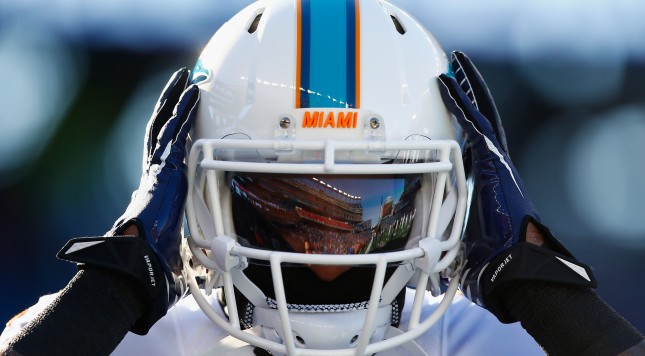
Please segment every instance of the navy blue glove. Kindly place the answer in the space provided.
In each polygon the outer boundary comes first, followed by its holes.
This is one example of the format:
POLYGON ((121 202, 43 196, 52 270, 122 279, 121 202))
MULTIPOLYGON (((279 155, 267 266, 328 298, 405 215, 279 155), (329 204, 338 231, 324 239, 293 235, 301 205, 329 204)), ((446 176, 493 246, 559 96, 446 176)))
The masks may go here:
POLYGON ((509 156, 504 132, 499 115, 491 95, 483 79, 469 58, 461 52, 453 52, 451 60, 452 73, 439 75, 439 85, 444 103, 453 114, 464 131, 466 142, 464 162, 469 181, 473 187, 468 218, 463 241, 466 246, 466 261, 460 286, 468 298, 491 311, 503 322, 515 322, 505 311, 505 307, 498 304, 499 293, 503 293, 508 282, 515 280, 536 280, 596 287, 596 281, 589 267, 577 261, 541 222, 538 214, 527 194, 520 177, 509 156), (545 242, 540 246, 526 241, 527 228, 530 222, 537 227, 545 242))
POLYGON ((126 274, 138 280, 149 299, 149 309, 132 330, 143 335, 184 294, 185 286, 181 278, 182 265, 179 252, 184 208, 187 192, 186 166, 184 160, 186 153, 186 141, 197 111, 200 90, 194 85, 187 88, 190 75, 189 70, 181 69, 173 75, 163 91, 148 123, 144 142, 143 171, 139 188, 133 193, 131 201, 125 212, 115 223, 112 229, 106 234, 110 237, 96 237, 72 239, 58 254, 59 258, 79 263, 83 266, 89 266, 115 270, 126 274), (119 236, 132 225, 137 226, 139 238, 119 236))
MULTIPOLYGON (((115 223, 108 235, 121 235, 128 225, 134 223, 138 228, 139 234, 143 237, 158 257, 168 280, 172 286, 174 276, 181 276, 181 262, 179 254, 180 230, 182 225, 183 211, 187 193, 186 167, 184 161, 186 154, 186 142, 196 111, 200 91, 195 85, 185 89, 190 76, 186 69, 181 69, 175 73, 160 96, 152 116, 147 125, 142 166, 143 171, 139 187, 133 194, 132 200, 125 212, 115 223)), ((169 295, 173 300, 175 296, 169 295)))

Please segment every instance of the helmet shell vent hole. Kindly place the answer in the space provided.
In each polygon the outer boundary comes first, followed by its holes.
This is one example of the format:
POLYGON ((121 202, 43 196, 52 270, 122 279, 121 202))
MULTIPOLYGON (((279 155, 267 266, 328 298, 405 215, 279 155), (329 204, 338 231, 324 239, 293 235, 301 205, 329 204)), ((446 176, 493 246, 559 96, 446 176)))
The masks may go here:
POLYGON ((295 335, 295 338, 298 343, 302 345, 305 345, 306 344, 304 339, 299 335, 295 335))
POLYGON ((253 34, 257 29, 261 18, 263 14, 261 11, 260 13, 256 15, 254 19, 252 20, 247 29, 247 32, 251 34, 253 34))
POLYGON ((406 33, 406 31, 402 24, 400 22, 394 15, 390 15, 391 18, 396 29, 398 33, 402 35, 406 33))

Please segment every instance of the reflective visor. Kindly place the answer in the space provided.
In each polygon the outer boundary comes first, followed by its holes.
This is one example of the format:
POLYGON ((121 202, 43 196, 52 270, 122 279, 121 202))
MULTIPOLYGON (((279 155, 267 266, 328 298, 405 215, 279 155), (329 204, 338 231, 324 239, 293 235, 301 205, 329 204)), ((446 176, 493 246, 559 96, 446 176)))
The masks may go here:
POLYGON ((238 242, 245 246, 281 251, 315 254, 359 254, 398 250, 405 246, 415 214, 415 197, 420 188, 421 174, 348 176, 334 175, 302 175, 229 173, 228 180, 231 189, 233 218, 238 242))

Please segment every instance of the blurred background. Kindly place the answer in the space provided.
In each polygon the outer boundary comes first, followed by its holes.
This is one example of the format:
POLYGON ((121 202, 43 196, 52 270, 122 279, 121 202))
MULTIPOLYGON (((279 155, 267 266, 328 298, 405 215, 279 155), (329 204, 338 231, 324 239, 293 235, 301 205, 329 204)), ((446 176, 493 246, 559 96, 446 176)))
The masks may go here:
MULTIPOLYGON (((0 295, 0 323, 36 302, 40 295, 60 290, 75 272, 77 267, 54 258, 60 247, 71 237, 100 235, 109 229, 128 204, 131 193, 138 185, 144 128, 164 83, 175 70, 183 66, 192 67, 202 47, 223 22, 252 0, 229 1, 215 0, 96 0, 0 0, 0 227, 0 268, 5 287, 0 295)), ((511 154, 543 219, 576 256, 593 266, 599 281, 599 293, 641 331, 645 333, 645 314, 641 306, 645 283, 645 157, 645 41, 644 2, 636 0, 567 1, 549 0, 430 1, 396 0, 400 5, 421 20, 448 50, 463 50, 474 60, 490 86, 505 123, 511 154)))

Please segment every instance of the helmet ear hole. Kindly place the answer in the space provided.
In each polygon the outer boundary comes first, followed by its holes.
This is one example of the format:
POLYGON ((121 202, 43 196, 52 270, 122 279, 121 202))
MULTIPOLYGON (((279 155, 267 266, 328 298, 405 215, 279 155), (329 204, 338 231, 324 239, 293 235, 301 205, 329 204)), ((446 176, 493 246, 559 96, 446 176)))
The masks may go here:
POLYGON ((261 18, 263 14, 261 11, 260 13, 256 15, 256 16, 250 24, 247 29, 247 31, 249 34, 253 34, 257 29, 261 18))
POLYGON ((390 15, 391 18, 396 29, 398 33, 402 35, 406 33, 406 31, 405 29, 398 19, 394 15, 390 15))

